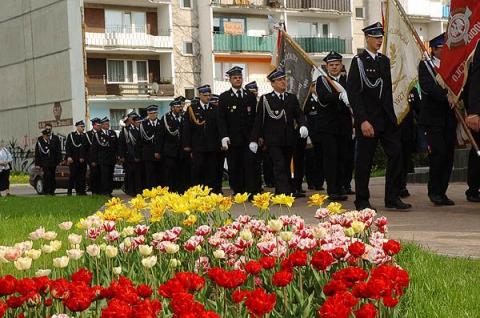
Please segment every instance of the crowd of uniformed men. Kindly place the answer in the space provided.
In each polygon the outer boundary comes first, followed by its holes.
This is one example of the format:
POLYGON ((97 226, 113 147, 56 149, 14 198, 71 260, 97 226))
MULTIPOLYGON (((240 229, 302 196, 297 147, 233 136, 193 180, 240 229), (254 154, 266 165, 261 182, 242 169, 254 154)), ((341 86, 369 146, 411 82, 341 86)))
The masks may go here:
MULTIPOLYGON (((430 161, 429 198, 436 205, 454 205, 446 194, 453 163, 456 121, 453 110, 455 105, 446 92, 435 80, 435 67, 439 67, 444 35, 431 40, 432 62, 421 62, 419 68, 420 92, 413 90, 410 97, 412 109, 400 126, 394 113, 389 59, 378 52, 383 42, 383 28, 379 22, 364 29, 367 46, 363 52, 354 57, 347 77, 343 72, 342 56, 333 51, 324 58, 327 76, 319 76, 305 104, 301 106, 295 95, 287 92, 286 74, 281 70, 274 70, 267 76, 273 88, 273 92, 257 97, 257 84, 253 82, 243 85, 242 68, 235 66, 227 72, 232 87, 220 95, 213 95, 209 85, 198 87, 198 97, 186 108, 184 97, 178 97, 170 103, 171 110, 161 118, 157 118, 157 106, 148 106, 146 119, 133 112, 128 114, 118 137, 110 127, 109 118, 91 119, 92 129, 86 132, 84 121, 76 122, 76 130, 67 136, 65 159, 70 167, 69 195, 74 188, 77 194, 84 195, 86 191, 85 177, 88 164, 90 172, 90 191, 95 194, 111 195, 113 188, 113 171, 116 163, 122 163, 125 170, 125 192, 133 197, 144 189, 160 185, 167 186, 173 191, 182 192, 192 185, 202 184, 211 187, 217 193, 221 193, 225 158, 228 166, 229 185, 234 193, 258 193, 262 191, 263 181, 267 187, 274 187, 277 194, 292 194, 298 197, 304 196, 303 182, 305 176, 309 189, 322 190, 325 180, 330 199, 336 201, 347 200, 347 195, 356 194, 355 204, 358 209, 370 208, 369 180, 377 142, 381 143, 388 160, 385 185, 385 207, 400 210, 410 209, 411 205, 400 200, 409 195, 406 185, 406 176, 411 167, 411 155, 415 148, 416 122, 426 130, 430 161), (355 177, 355 192, 351 189, 352 173, 355 177)), ((54 169, 62 160, 59 138, 47 127, 36 144, 35 165, 43 167, 45 182, 45 193, 53 194, 55 190, 54 169)), ((467 122, 479 142, 479 50, 477 50, 465 96, 468 113, 467 122)), ((479 203, 480 161, 472 150, 469 166, 467 200, 479 203)))

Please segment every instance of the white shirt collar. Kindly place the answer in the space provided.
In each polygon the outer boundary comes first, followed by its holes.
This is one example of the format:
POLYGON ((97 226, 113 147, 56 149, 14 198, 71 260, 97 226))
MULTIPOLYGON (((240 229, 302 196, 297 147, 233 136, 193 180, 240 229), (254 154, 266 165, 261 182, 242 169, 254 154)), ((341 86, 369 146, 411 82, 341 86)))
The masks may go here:
POLYGON ((334 76, 329 74, 330 77, 334 79, 338 82, 341 76, 341 74, 337 76, 334 76))
POLYGON ((283 95, 284 99, 285 99, 286 92, 281 93, 274 90, 274 92, 280 100, 280 95, 283 95))
POLYGON ((243 92, 241 88, 239 89, 232 87, 232 91, 233 91, 235 95, 238 95, 238 91, 240 91, 243 97, 243 92))
POLYGON ((433 55, 431 59, 432 61, 432 62, 436 68, 440 68, 441 60, 439 59, 434 56, 433 55))
POLYGON ((374 59, 378 56, 378 52, 376 53, 371 52, 370 50, 366 49, 366 50, 370 56, 374 59))
POLYGON ((203 109, 207 109, 208 105, 208 104, 209 103, 205 104, 201 101, 200 100, 200 104, 203 109))

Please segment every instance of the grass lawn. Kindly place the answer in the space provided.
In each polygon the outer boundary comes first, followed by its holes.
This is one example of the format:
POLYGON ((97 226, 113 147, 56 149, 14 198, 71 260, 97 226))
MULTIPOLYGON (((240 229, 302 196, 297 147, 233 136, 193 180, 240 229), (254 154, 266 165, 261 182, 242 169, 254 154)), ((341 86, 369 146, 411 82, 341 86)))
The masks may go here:
MULTIPOLYGON (((416 317, 420 318, 441 317, 480 317, 480 290, 477 285, 480 280, 480 260, 472 260, 460 258, 452 258, 431 253, 413 244, 405 244, 401 253, 398 258, 399 264, 410 273, 411 284, 399 305, 397 317, 416 317)), ((106 202, 107 198, 99 196, 93 197, 53 197, 39 196, 37 197, 16 197, 0 198, 0 245, 9 244, 26 239, 29 233, 41 225, 51 230, 56 230, 58 223, 67 220, 75 221, 94 212, 106 202)))

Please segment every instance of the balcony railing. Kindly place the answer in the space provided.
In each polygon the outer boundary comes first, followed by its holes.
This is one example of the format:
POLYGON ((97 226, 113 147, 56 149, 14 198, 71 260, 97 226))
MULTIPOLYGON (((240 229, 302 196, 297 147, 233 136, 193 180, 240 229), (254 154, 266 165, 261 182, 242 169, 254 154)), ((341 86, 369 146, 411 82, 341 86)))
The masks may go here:
POLYGON ((152 96, 156 96, 160 97, 165 96, 174 96, 174 85, 168 83, 171 83, 171 79, 162 79, 161 82, 166 84, 152 83, 107 83, 105 77, 106 76, 95 76, 89 75, 87 81, 88 95, 93 96, 146 96, 144 97, 152 96))
POLYGON ((86 32, 85 37, 87 48, 118 48, 141 49, 153 49, 172 48, 172 38, 169 31, 163 31, 159 33, 164 35, 155 36, 143 32, 135 32, 138 30, 126 29, 121 27, 109 26, 104 33, 98 33, 86 32))
POLYGON ((351 42, 345 39, 339 38, 333 38, 311 37, 294 37, 295 41, 308 53, 317 53, 335 51, 342 54, 351 53, 352 50, 351 46, 351 42))
POLYGON ((212 0, 211 4, 215 5, 224 6, 249 7, 269 7, 278 8, 282 6, 283 0, 212 0))
POLYGON ((219 52, 272 52, 274 47, 274 40, 273 36, 258 36, 237 35, 223 34, 214 34, 214 51, 219 52))
MULTIPOLYGON (((261 80, 257 78, 244 78, 244 83, 247 83, 254 80, 257 82, 258 88, 258 92, 259 96, 268 93, 272 91, 272 87, 270 82, 265 79, 261 80)), ((231 86, 230 82, 226 80, 216 79, 214 81, 214 86, 213 90, 215 94, 220 94, 227 90, 231 88, 231 86)))
POLYGON ((293 9, 317 9, 327 11, 351 12, 350 0, 286 0, 286 7, 293 9))

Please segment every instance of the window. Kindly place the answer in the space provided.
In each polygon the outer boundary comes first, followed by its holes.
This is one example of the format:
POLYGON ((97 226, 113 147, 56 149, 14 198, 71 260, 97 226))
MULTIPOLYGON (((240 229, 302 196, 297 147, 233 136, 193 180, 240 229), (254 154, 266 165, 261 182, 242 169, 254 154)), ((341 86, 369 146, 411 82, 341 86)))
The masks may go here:
POLYGON ((110 10, 105 10, 105 29, 107 33, 146 33, 146 12, 134 11, 110 10))
POLYGON ((185 88, 185 98, 191 100, 193 100, 195 96, 195 89, 193 88, 185 88))
MULTIPOLYGON (((298 22, 298 36, 301 37, 317 37, 319 34, 319 28, 318 23, 304 22, 298 22)), ((327 34, 328 32, 328 24, 326 24, 327 28, 327 34)), ((326 27, 323 23, 322 28, 326 27)))
POLYGON ((192 7, 192 5, 191 0, 180 0, 180 4, 181 8, 186 8, 191 9, 192 7))
POLYGON ((183 54, 186 55, 193 55, 193 44, 192 42, 188 42, 184 41, 183 44, 183 54))
POLYGON ((248 80, 248 68, 247 64, 243 63, 222 63, 216 62, 215 65, 215 70, 214 79, 220 81, 229 81, 229 76, 225 73, 234 66, 238 66, 243 68, 242 74, 245 81, 248 80))
POLYGON ((359 7, 355 8, 355 17, 359 19, 364 19, 365 17, 365 8, 363 7, 359 7))
POLYGON ((148 65, 147 61, 121 60, 107 60, 107 83, 131 83, 148 82, 148 65))
POLYGON ((326 38, 328 38, 330 34, 328 33, 330 33, 329 30, 329 24, 322 24, 322 36, 326 38))
POLYGON ((221 26, 220 22, 220 18, 213 18, 213 32, 216 33, 220 33, 221 29, 220 24, 221 26))

